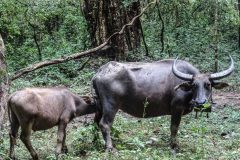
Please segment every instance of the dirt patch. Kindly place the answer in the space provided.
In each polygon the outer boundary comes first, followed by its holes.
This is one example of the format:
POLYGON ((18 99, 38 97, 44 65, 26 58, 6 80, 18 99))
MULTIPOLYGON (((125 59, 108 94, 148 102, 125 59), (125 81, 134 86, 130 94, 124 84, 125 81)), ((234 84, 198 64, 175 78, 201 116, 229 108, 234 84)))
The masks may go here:
POLYGON ((217 93, 213 93, 213 102, 217 104, 216 105, 221 107, 222 106, 230 105, 233 106, 240 108, 240 93, 234 92, 215 92, 217 93))
POLYGON ((95 114, 88 114, 90 115, 86 115, 79 117, 76 118, 70 123, 69 128, 73 128, 77 129, 76 128, 90 124, 94 122, 94 118, 95 114))

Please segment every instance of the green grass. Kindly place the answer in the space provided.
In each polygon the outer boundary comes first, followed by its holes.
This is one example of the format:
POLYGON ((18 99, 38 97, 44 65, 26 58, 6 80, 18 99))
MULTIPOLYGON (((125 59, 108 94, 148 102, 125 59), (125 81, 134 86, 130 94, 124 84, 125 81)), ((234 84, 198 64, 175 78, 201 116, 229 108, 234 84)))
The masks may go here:
MULTIPOLYGON (((69 149, 69 153, 66 155, 61 155, 61 159, 135 159, 180 159, 184 160, 189 159, 240 159, 240 109, 235 106, 228 106, 222 109, 217 109, 211 113, 209 118, 207 118, 203 115, 197 119, 195 119, 195 114, 193 113, 183 117, 178 136, 178 140, 181 148, 179 153, 177 153, 175 158, 169 147, 170 123, 170 116, 166 116, 146 119, 138 119, 127 116, 124 114, 117 114, 112 131, 114 145, 118 151, 115 153, 104 153, 104 143, 101 135, 95 126, 91 124, 84 126, 81 124, 71 123, 68 128, 67 142, 69 149)), ((54 153, 56 142, 56 126, 55 128, 45 131, 33 133, 31 138, 35 149, 36 149, 41 159, 55 159, 54 153)), ((0 156, 7 160, 7 155, 9 144, 7 129, 6 127, 0 142, 0 156)), ((31 156, 18 138, 18 144, 16 148, 16 156, 20 159, 29 159, 31 156)))

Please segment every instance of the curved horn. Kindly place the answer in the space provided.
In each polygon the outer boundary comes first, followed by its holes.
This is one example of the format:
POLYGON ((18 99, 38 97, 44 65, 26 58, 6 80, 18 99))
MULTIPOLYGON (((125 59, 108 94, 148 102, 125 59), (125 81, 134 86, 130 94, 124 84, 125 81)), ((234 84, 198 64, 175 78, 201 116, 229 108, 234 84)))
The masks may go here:
POLYGON ((230 67, 226 70, 216 73, 214 73, 210 75, 210 79, 215 80, 219 80, 220 79, 228 76, 233 72, 234 68, 234 62, 231 56, 229 54, 230 60, 231 58, 231 63, 230 67))
POLYGON ((172 68, 172 72, 173 72, 175 76, 183 80, 188 81, 192 81, 193 77, 193 75, 189 74, 183 73, 177 70, 176 65, 176 64, 178 57, 174 60, 174 62, 172 68))

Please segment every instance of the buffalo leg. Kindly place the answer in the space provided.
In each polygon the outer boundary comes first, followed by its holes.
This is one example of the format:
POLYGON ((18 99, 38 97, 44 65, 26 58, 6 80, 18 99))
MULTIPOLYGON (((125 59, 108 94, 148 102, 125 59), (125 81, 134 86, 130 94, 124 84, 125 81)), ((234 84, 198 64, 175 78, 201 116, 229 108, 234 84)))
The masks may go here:
POLYGON ((30 140, 30 136, 32 127, 32 124, 28 124, 28 125, 21 126, 22 131, 20 137, 20 138, 25 145, 28 150, 30 153, 33 159, 36 160, 38 159, 38 155, 37 154, 33 148, 30 140))
POLYGON ((102 117, 102 113, 99 111, 97 111, 94 118, 94 122, 99 126, 100 121, 102 117))
POLYGON ((65 138, 64 138, 66 135, 66 128, 68 121, 69 120, 61 120, 58 127, 57 140, 56 153, 56 157, 59 157, 57 156, 61 153, 63 146, 64 143, 65 145, 65 138))
POLYGON ((171 120, 171 128, 170 126, 171 131, 171 135, 170 144, 171 148, 175 150, 175 151, 179 149, 178 146, 177 142, 177 138, 176 138, 180 122, 181 121, 182 111, 175 111, 172 113, 171 120))
MULTIPOLYGON (((95 113, 94 122, 98 125, 96 126, 100 127, 99 124, 102 117, 102 112, 98 111, 95 113)), ((93 142, 97 141, 99 137, 98 138, 98 134, 94 134, 93 141, 93 142)), ((99 128, 96 129, 99 130, 99 128)))
POLYGON ((9 156, 11 159, 15 159, 14 146, 15 144, 16 146, 16 141, 17 135, 19 128, 19 122, 15 114, 11 113, 11 127, 9 132, 10 142, 10 149, 9 156))
POLYGON ((114 105, 109 104, 111 103, 106 103, 104 104, 103 105, 103 114, 101 119, 99 123, 99 126, 101 130, 103 137, 105 141, 105 145, 106 151, 110 151, 113 150, 112 139, 111 140, 110 130, 112 126, 114 118, 116 114, 117 110, 118 109, 113 107, 114 105))
POLYGON ((66 128, 64 131, 64 135, 63 139, 61 152, 66 154, 67 152, 68 154, 68 149, 66 143, 66 128))

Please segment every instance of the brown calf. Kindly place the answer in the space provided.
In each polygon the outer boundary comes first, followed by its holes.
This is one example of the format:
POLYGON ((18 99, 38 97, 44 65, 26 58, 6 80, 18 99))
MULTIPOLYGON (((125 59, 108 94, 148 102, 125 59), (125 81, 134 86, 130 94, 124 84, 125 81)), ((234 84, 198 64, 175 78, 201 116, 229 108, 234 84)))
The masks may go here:
POLYGON ((16 136, 20 125, 21 127, 21 133, 20 138, 26 147, 29 151, 33 159, 38 159, 38 155, 32 147, 30 139, 31 131, 45 130, 53 127, 57 125, 58 127, 57 139, 56 154, 57 157, 61 152, 67 152, 67 148, 65 143, 66 133, 66 127, 69 122, 75 117, 80 116, 87 114, 94 113, 96 109, 94 104, 89 103, 85 96, 84 99, 74 94, 65 88, 28 88, 16 92, 11 95, 8 101, 9 119, 11 124, 11 128, 9 133, 10 137, 10 152, 9 154, 10 158, 15 159, 14 146, 16 142, 16 136))

